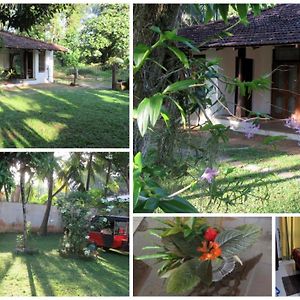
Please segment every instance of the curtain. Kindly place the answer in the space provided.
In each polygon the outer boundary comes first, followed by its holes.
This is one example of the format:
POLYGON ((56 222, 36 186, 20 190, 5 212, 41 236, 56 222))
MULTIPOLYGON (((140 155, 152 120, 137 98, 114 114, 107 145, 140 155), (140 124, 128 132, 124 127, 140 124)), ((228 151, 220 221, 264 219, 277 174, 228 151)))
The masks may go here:
POLYGON ((292 250, 295 248, 300 248, 300 218, 298 217, 281 217, 280 220, 280 236, 281 254, 283 259, 291 259, 292 250))

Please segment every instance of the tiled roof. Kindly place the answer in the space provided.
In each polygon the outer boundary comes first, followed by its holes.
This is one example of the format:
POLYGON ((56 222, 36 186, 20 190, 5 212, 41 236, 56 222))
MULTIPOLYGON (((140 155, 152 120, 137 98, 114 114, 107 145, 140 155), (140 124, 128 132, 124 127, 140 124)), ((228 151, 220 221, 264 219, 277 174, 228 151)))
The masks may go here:
POLYGON ((300 43, 300 4, 280 4, 272 8, 262 11, 260 15, 255 17, 251 14, 248 15, 249 24, 247 26, 239 24, 228 31, 233 35, 231 36, 219 36, 220 33, 234 24, 237 20, 237 18, 231 18, 227 24, 223 21, 218 21, 180 29, 177 33, 192 40, 198 47, 204 43, 203 47, 206 48, 232 47, 249 46, 274 45, 295 44, 300 43))
POLYGON ((0 31, 0 43, 3 47, 8 48, 29 49, 43 50, 64 51, 68 51, 65 47, 50 43, 45 42, 35 39, 27 37, 21 36, 8 32, 4 31, 0 31))

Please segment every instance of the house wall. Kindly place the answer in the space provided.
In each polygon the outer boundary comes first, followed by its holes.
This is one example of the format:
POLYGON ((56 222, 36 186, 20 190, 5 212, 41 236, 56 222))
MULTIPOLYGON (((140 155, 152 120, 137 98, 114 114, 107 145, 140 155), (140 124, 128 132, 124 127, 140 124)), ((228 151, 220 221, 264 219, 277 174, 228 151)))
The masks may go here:
MULTIPOLYGON (((46 64, 45 72, 39 72, 39 51, 34 49, 33 54, 33 62, 34 78, 32 79, 25 80, 21 83, 24 84, 31 84, 52 83, 54 80, 53 76, 54 66, 54 58, 53 51, 46 51, 45 60, 45 66, 46 64)), ((5 69, 9 68, 9 50, 7 49, 1 49, 0 52, 0 68, 4 68, 5 69)))
MULTIPOLYGON (((0 202, 0 232, 21 232, 23 227, 23 222, 22 203, 0 202)), ((33 232, 37 232, 41 224, 46 207, 45 205, 31 204, 26 204, 27 216, 27 221, 31 223, 31 227, 33 232)), ((62 232, 63 228, 61 216, 59 212, 54 205, 51 209, 49 218, 48 227, 48 232, 62 232)))
MULTIPOLYGON (((250 47, 246 48, 246 58, 250 58, 253 59, 253 79, 256 79, 264 75, 271 74, 272 70, 272 66, 273 46, 264 46, 254 49, 250 47)), ((219 72, 230 79, 235 78, 236 58, 238 55, 238 51, 233 48, 224 48, 220 50, 210 49, 203 52, 208 60, 219 58, 220 62, 218 67, 216 67, 219 72)), ((271 90, 260 90, 258 91, 254 91, 252 95, 252 110, 256 112, 271 114, 271 90)), ((220 90, 214 89, 210 97, 213 103, 223 94, 227 108, 232 113, 234 113, 235 99, 235 95, 234 91, 230 93, 226 88, 226 84, 222 83, 221 81, 215 80, 215 83, 220 90)), ((229 115, 228 111, 218 104, 209 109, 206 110, 207 115, 211 117, 221 115, 229 115)), ((195 113, 191 118, 191 124, 196 125, 205 122, 205 119, 204 115, 200 115, 200 120, 195 113)))
POLYGON ((1 49, 0 50, 0 68, 6 69, 9 68, 9 51, 7 49, 3 48, 1 49))
POLYGON ((53 67, 54 63, 53 56, 53 51, 46 51, 45 61, 46 69, 45 67, 45 72, 39 72, 39 52, 38 50, 34 50, 34 74, 35 80, 30 80, 31 85, 32 84, 36 84, 53 82, 53 67))
MULTIPOLYGON (((246 53, 246 57, 254 59, 253 66, 254 70, 253 74, 254 80, 262 76, 267 74, 271 74, 272 70, 273 51, 274 47, 272 46, 265 46, 254 49, 252 48, 247 48, 246 53)), ((252 110, 256 112, 264 113, 269 114, 271 113, 271 90, 259 90, 253 92, 252 97, 252 110)))

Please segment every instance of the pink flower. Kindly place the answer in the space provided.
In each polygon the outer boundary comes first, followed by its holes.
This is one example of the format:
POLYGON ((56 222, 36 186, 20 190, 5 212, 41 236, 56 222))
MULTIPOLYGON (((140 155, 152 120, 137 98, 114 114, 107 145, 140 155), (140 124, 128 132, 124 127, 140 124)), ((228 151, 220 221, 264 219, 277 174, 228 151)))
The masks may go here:
POLYGON ((287 119, 285 119, 285 126, 292 129, 296 130, 298 134, 300 131, 300 123, 298 122, 297 121, 297 120, 291 117, 287 119))
POLYGON ((257 125, 253 123, 247 122, 249 121, 244 121, 244 123, 243 128, 245 132, 245 136, 249 139, 253 137, 254 137, 254 136, 258 131, 260 129, 260 125, 258 123, 257 125))
POLYGON ((200 178, 203 180, 205 180, 209 183, 212 183, 212 180, 218 175, 218 171, 215 169, 210 168, 206 168, 204 172, 200 178))

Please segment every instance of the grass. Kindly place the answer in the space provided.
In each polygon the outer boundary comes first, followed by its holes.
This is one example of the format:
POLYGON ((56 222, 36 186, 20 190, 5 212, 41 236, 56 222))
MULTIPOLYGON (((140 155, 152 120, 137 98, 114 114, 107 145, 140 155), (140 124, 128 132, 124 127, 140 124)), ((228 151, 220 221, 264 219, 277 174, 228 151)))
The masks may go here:
POLYGON ((128 147, 129 139, 129 99, 128 92, 123 92, 84 87, 72 87, 54 84, 45 86, 17 89, 11 91, 3 90, 0 100, 0 147, 20 147, 29 148, 33 147, 44 148, 124 148, 128 147))
POLYGON ((12 252, 15 246, 16 234, 0 234, 0 296, 128 296, 129 292, 129 260, 127 256, 111 252, 104 252, 98 260, 90 260, 63 258, 57 252, 60 235, 50 235, 47 237, 34 237, 33 245, 41 250, 39 254, 31 255, 14 255, 12 252))
MULTIPOLYGON (((299 212, 300 208, 299 196, 300 190, 300 155, 291 155, 285 152, 276 150, 264 149, 261 147, 229 146, 224 149, 222 158, 219 168, 220 175, 215 180, 219 193, 219 199, 231 193, 231 199, 245 188, 244 198, 230 203, 225 201, 211 201, 207 189, 208 184, 203 183, 200 188, 197 185, 193 190, 189 190, 181 195, 188 200, 201 212, 205 212, 222 213, 226 212, 233 213, 268 213, 299 212), (225 194, 221 192, 228 184, 230 187, 225 194), (226 170, 233 168, 232 172, 226 175, 226 170)), ((178 179, 170 178, 167 181, 164 177, 163 185, 170 191, 174 192, 186 186, 201 175, 206 166, 198 163, 189 167, 185 176, 178 179)))

